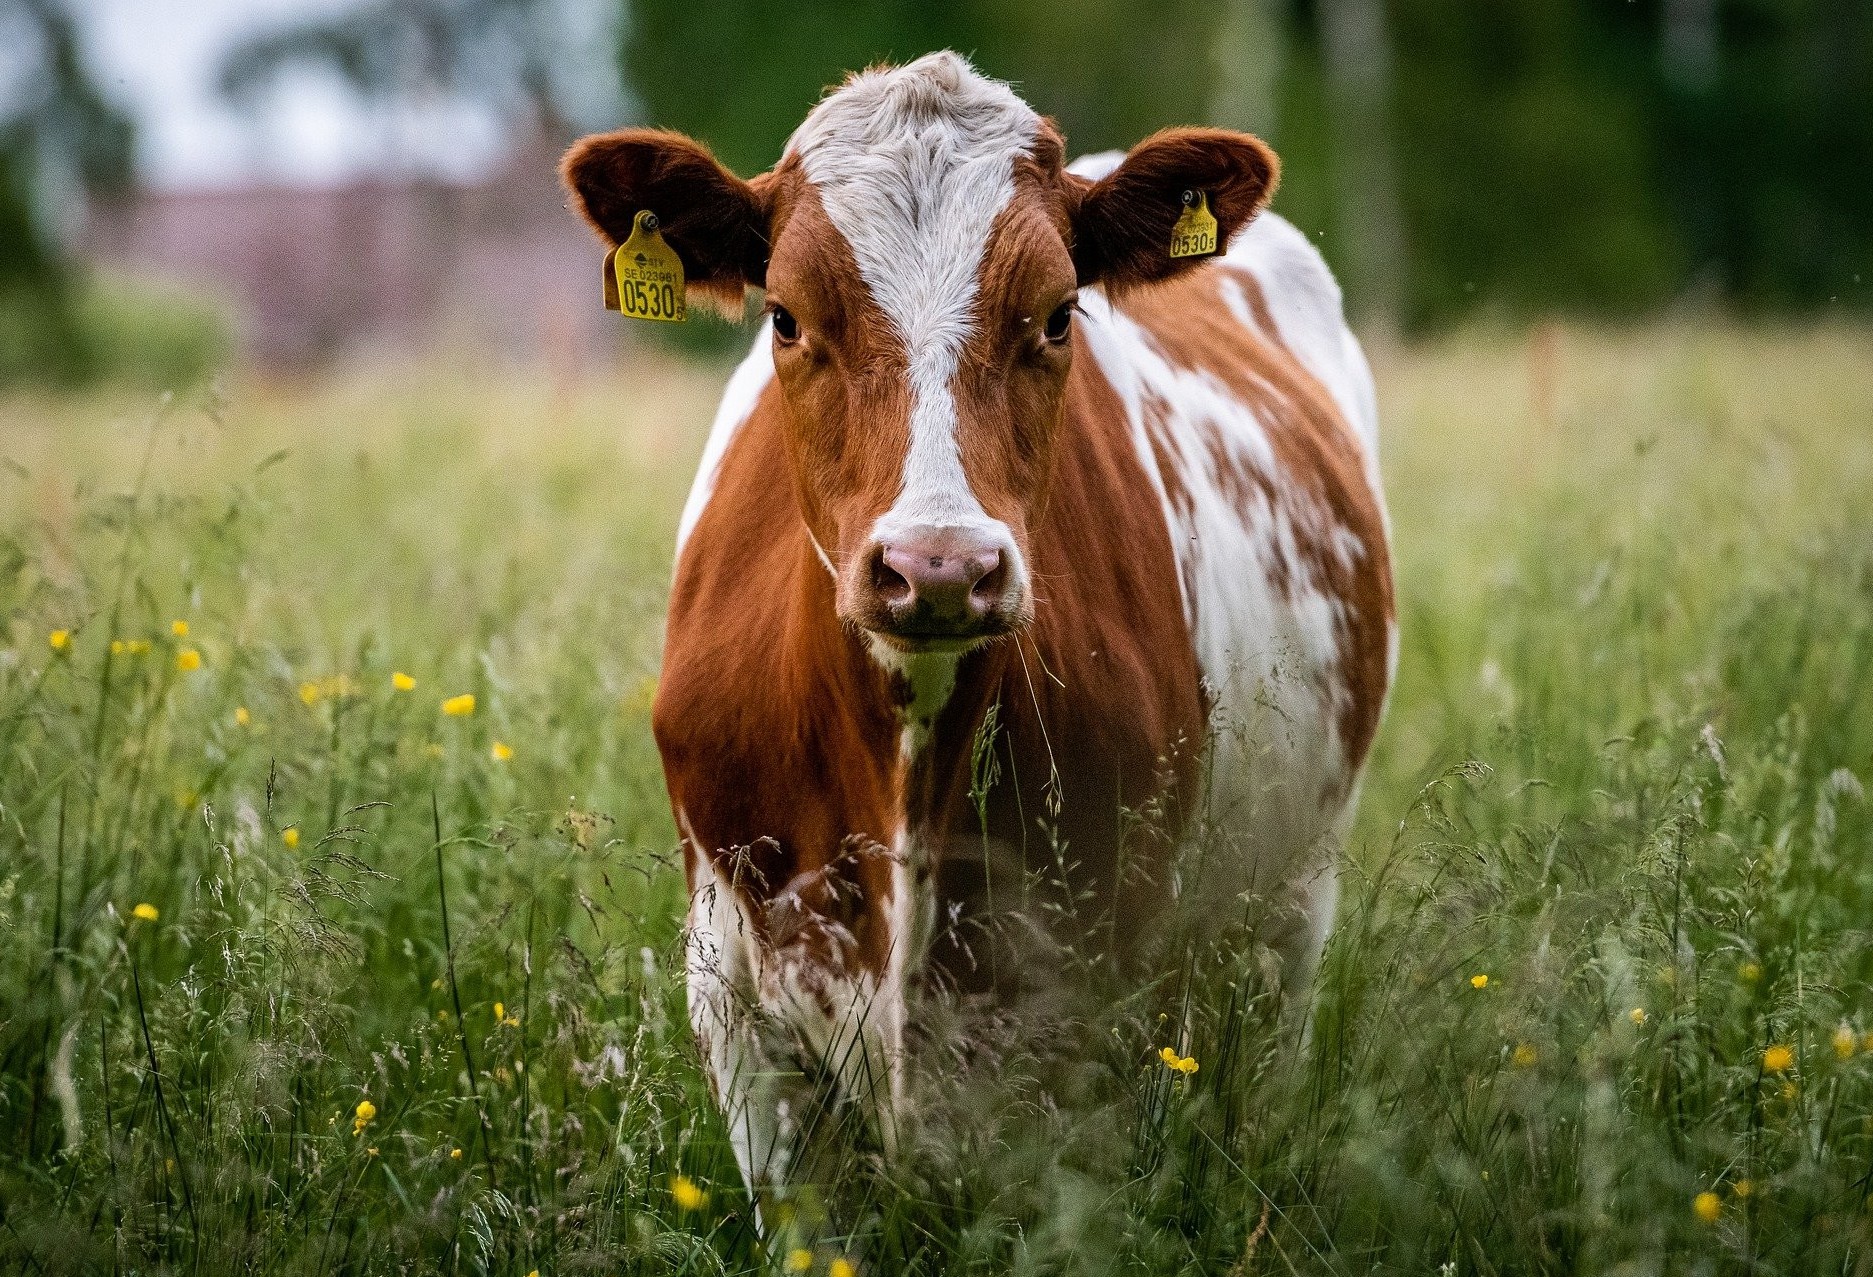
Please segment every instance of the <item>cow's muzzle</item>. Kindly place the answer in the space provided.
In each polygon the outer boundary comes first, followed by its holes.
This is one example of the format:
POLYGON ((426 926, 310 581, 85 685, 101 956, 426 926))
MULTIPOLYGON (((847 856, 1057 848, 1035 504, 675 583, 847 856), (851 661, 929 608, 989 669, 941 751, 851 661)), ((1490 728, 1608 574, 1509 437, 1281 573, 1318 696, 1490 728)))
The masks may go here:
POLYGON ((1026 591, 1018 570, 1019 556, 1011 540, 997 529, 919 527, 893 531, 887 539, 874 539, 860 558, 845 593, 849 620, 898 646, 913 650, 969 642, 1011 631, 1027 619, 1026 591))

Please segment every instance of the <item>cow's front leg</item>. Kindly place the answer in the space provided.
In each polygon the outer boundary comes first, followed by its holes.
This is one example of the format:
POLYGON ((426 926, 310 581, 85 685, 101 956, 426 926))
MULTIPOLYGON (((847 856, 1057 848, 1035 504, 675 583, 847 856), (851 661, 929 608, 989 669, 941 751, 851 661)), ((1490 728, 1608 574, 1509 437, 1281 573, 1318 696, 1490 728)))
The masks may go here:
POLYGON ((799 1180, 814 1178, 817 1168, 805 1162, 809 1145, 818 1146, 840 1123, 826 1119, 856 1113, 890 1156, 898 1140, 904 1022, 904 965, 889 959, 874 970, 860 959, 847 926, 804 907, 798 891, 784 891, 764 905, 757 925, 753 904, 704 859, 691 883, 687 959, 689 1013, 714 1095, 727 1124, 739 1167, 759 1213, 768 1198, 799 1180))
POLYGON ((796 1160, 800 1120, 811 1091, 797 1067, 791 1067, 761 1004, 764 962, 761 938, 745 901, 702 857, 691 886, 686 955, 689 1018, 717 1105, 723 1115, 741 1174, 759 1216, 766 1194, 785 1184, 796 1160))

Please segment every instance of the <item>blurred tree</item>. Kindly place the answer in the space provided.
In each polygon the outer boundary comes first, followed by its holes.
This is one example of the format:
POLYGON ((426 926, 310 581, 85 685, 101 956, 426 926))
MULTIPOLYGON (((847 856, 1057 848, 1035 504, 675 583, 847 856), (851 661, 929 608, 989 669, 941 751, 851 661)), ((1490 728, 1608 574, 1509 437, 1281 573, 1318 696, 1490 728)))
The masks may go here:
MULTIPOLYGON (((1873 100, 1873 8, 1862 0, 1569 0, 1387 0, 1393 80, 1386 112, 1392 131, 1404 243, 1401 306, 1408 327, 1445 323, 1477 311, 1627 314, 1688 298, 1758 307, 1873 306, 1873 100)), ((1283 211, 1322 238, 1354 301, 1371 283, 1344 208, 1323 176, 1357 161, 1331 123, 1340 109, 1327 87, 1327 10, 1345 0, 1291 0, 1292 43, 1282 101, 1283 211)))
POLYGON ((1347 271, 1358 286, 1349 295, 1350 306, 1365 322, 1389 334, 1398 325, 1405 251, 1391 137, 1392 55, 1383 0, 1319 0, 1319 28, 1327 94, 1332 109, 1335 158, 1332 168, 1338 215, 1347 249, 1347 271))
POLYGON ((94 361, 75 309, 76 275, 66 257, 61 235, 82 213, 86 197, 120 194, 130 183, 133 134, 129 118, 104 98, 84 63, 73 17, 59 0, 0 0, 0 30, 10 49, 0 80, 0 382, 29 376, 64 380, 90 372, 94 361))
POLYGON ((1208 120, 1262 131, 1285 158, 1279 209, 1325 246, 1355 310, 1421 329, 1482 312, 1623 314, 1706 294, 1748 306, 1873 305, 1873 6, 1866 0, 1346 0, 1163 0, 1146 10, 1122 0, 1064 0, 1044 7, 975 0, 799 0, 782 7, 751 0, 592 0, 587 9, 617 16, 614 60, 636 101, 573 111, 594 74, 563 39, 567 0, 369 0, 335 17, 259 39, 235 54, 223 78, 231 93, 251 92, 285 64, 310 59, 335 67, 365 94, 447 91, 525 104, 552 128, 633 119, 698 135, 744 175, 766 169, 819 95, 853 69, 951 46, 1059 120, 1075 152, 1127 146, 1160 126, 1208 120))
POLYGON ((219 81, 221 91, 236 102, 250 103, 288 67, 313 63, 333 70, 359 95, 379 100, 416 99, 449 94, 490 107, 510 121, 537 126, 549 138, 562 141, 578 127, 600 125, 619 109, 617 86, 605 74, 611 59, 582 47, 593 40, 610 43, 612 20, 605 5, 569 4, 562 0, 367 0, 349 9, 264 32, 238 44, 223 60, 219 81))
POLYGON ((1066 6, 1016 6, 969 0, 938 4, 907 0, 871 4, 831 0, 776 6, 753 0, 636 0, 624 33, 623 67, 649 122, 682 130, 706 141, 729 166, 747 175, 774 165, 789 134, 826 89, 852 71, 882 61, 902 61, 945 46, 965 53, 985 72, 1013 82, 1035 107, 1057 119, 1075 152, 1128 146, 1157 128, 1205 119, 1214 77, 1210 51, 1216 24, 1215 6, 1187 0, 1164 0, 1147 14, 1123 0, 1082 0, 1066 6))

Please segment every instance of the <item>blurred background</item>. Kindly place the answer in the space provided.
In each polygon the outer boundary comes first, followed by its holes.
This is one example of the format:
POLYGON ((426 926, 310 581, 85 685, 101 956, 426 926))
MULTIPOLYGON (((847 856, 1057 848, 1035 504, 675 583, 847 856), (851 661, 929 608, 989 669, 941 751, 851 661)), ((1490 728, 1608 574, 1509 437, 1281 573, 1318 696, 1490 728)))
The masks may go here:
MULTIPOLYGON (((581 131, 647 122, 692 132, 744 175, 764 169, 824 87, 852 68, 954 46, 1060 122, 1074 151, 1126 146, 1157 127, 1204 121, 1252 130, 1273 142, 1286 163, 1276 208, 1321 242, 1367 332, 1414 337, 1458 326, 1551 318, 1614 319, 1662 311, 1863 316, 1873 301, 1873 3, 1868 0, 1236 0, 1030 4, 713 0, 0 0, 0 383, 181 382, 230 363, 289 374, 346 359, 464 348, 509 359, 574 365, 662 335, 627 333, 599 307, 596 245, 564 207, 552 166, 561 147, 581 131)), ((702 348, 736 339, 702 323, 676 339, 702 348)))

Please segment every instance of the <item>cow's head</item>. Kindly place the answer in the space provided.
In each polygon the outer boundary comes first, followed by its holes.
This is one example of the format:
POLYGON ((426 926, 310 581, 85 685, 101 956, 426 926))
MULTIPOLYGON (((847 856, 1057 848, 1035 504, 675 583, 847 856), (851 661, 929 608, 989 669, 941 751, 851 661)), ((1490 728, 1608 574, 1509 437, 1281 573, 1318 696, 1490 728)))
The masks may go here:
POLYGON ((1061 135, 1002 84, 979 76, 961 56, 938 52, 905 66, 859 73, 821 102, 794 135, 775 170, 747 182, 724 170, 701 145, 673 133, 634 129, 584 138, 567 155, 562 171, 580 209, 610 243, 627 236, 635 213, 651 209, 683 262, 690 289, 739 307, 745 287, 765 288, 772 355, 786 404, 792 477, 803 518, 835 582, 839 616, 898 651, 956 649, 1021 626, 1033 615, 1028 533, 1046 497, 1075 340, 1076 300, 1082 287, 1124 288, 1162 280, 1202 259, 1168 256, 1186 192, 1204 192, 1225 239, 1260 210, 1276 182, 1277 160, 1258 139, 1218 129, 1175 129, 1152 136, 1098 181, 1065 171, 1061 135))

